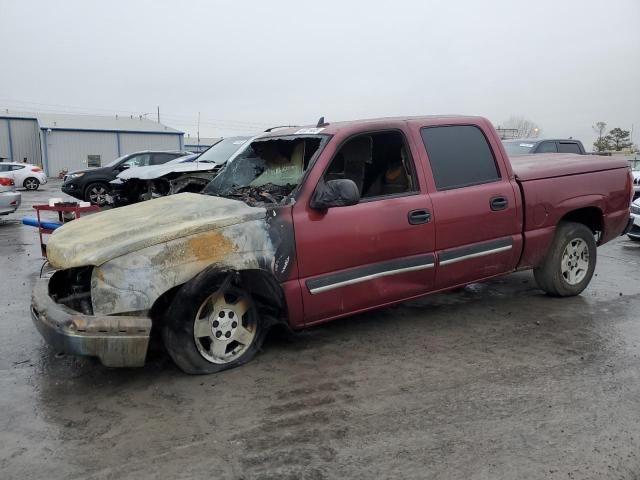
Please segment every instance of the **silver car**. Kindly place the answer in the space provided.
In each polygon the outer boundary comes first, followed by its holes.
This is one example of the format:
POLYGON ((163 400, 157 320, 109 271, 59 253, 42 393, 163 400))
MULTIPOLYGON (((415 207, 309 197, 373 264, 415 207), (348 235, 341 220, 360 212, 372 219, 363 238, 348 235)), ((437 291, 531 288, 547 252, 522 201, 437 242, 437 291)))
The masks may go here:
POLYGON ((15 212, 21 203, 21 194, 16 191, 15 182, 12 178, 4 177, 0 177, 0 215, 7 215, 15 212))

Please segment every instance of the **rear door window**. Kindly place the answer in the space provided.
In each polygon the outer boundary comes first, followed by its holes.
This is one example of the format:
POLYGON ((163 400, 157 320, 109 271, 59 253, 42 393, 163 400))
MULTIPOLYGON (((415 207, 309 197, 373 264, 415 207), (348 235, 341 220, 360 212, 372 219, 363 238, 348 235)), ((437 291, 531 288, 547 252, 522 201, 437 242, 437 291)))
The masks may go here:
POLYGON ((175 159, 178 155, 173 154, 169 153, 154 153, 153 156, 151 164, 154 165, 158 165, 163 164, 171 160, 175 159))
POLYGON ((569 153, 580 154, 582 153, 578 144, 571 142, 560 142, 559 145, 558 151, 561 153, 569 153))
POLYGON ((536 153, 557 153, 557 151, 556 142, 555 142, 545 141, 547 142, 542 142, 536 151, 536 153))
POLYGON ((482 131, 478 127, 470 125, 454 125, 452 126, 426 127, 421 130, 421 135, 428 155, 437 190, 446 190, 498 181, 501 177, 493 153, 487 140, 482 131))

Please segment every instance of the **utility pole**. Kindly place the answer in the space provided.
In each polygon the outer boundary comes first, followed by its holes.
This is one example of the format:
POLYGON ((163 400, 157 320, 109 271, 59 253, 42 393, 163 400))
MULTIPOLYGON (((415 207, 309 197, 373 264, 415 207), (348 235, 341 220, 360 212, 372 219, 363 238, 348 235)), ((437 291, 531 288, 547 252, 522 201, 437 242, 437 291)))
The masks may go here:
POLYGON ((157 108, 157 122, 160 123, 160 109, 158 105, 157 108))
MULTIPOLYGON (((197 134, 197 146, 198 154, 200 151, 200 112, 198 112, 197 134)), ((197 158, 196 156, 196 167, 198 164, 199 154, 197 158)))

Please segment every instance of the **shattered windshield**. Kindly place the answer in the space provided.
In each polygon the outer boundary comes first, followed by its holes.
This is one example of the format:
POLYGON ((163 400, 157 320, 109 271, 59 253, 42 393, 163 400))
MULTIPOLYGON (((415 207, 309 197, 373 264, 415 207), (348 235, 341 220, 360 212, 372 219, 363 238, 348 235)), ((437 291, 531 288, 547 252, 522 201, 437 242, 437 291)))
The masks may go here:
POLYGON ((252 137, 243 136, 241 137, 232 137, 226 138, 215 144, 201 154, 198 158, 198 162, 205 162, 210 163, 223 164, 252 137))
POLYGON ((270 203, 280 203, 298 186, 313 157, 317 153, 327 140, 326 136, 316 135, 303 137, 297 136, 258 139, 253 142, 241 153, 226 165, 219 175, 211 181, 202 192, 206 194, 239 199, 251 205, 270 203))

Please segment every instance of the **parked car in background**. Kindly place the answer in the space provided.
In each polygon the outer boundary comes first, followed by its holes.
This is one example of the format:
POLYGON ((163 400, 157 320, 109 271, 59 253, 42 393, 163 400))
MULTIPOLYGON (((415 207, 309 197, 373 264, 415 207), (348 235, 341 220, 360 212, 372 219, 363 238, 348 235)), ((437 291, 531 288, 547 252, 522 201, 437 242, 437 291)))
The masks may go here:
POLYGON ((26 163, 12 162, 0 162, 0 176, 13 179, 16 187, 23 187, 28 190, 37 190, 41 184, 47 184, 47 177, 41 168, 35 165, 26 163))
POLYGON ((503 140, 502 142, 506 151, 509 156, 516 156, 532 154, 547 153, 560 153, 587 154, 582 144, 579 140, 567 139, 517 139, 515 140, 503 140))
POLYGON ((640 158, 635 159, 630 161, 632 172, 634 178, 633 183, 634 193, 633 200, 640 198, 640 158))
POLYGON ((251 137, 247 136, 237 136, 223 139, 201 153, 179 158, 158 166, 153 166, 132 168, 119 173, 116 179, 110 182, 111 192, 107 199, 109 204, 116 206, 123 206, 141 201, 182 192, 189 192, 198 193, 215 177, 226 162, 240 152, 248 143, 251 137))
POLYGON ((637 198, 632 204, 630 210, 631 216, 633 219, 633 225, 628 233, 628 237, 632 240, 636 241, 640 241, 640 198, 637 198))
POLYGON ((162 164, 193 152, 177 151, 142 151, 125 155, 114 160, 103 167, 80 170, 67 173, 64 177, 61 190, 65 193, 78 199, 88 201, 95 205, 102 206, 106 205, 109 192, 111 187, 109 183, 116 178, 118 174, 129 168, 162 164))
POLYGON ((532 269, 540 290, 561 298, 580 294, 590 282, 596 265, 597 247, 619 237, 630 225, 629 207, 632 179, 625 159, 568 155, 507 156, 496 132, 488 120, 478 117, 433 116, 352 121, 273 130, 256 138, 215 177, 201 194, 183 193, 106 211, 67 223, 52 234, 47 247, 48 263, 56 270, 51 277, 36 280, 30 313, 39 332, 60 352, 96 356, 107 366, 143 366, 152 329, 161 332, 168 352, 179 367, 189 373, 210 373, 241 365, 255 356, 270 326, 281 325, 296 330, 357 313, 517 271, 532 269))
POLYGON ((15 186, 15 182, 12 178, 0 176, 0 215, 7 215, 15 212, 20 205, 21 201, 21 196, 20 192, 17 192, 15 186))

